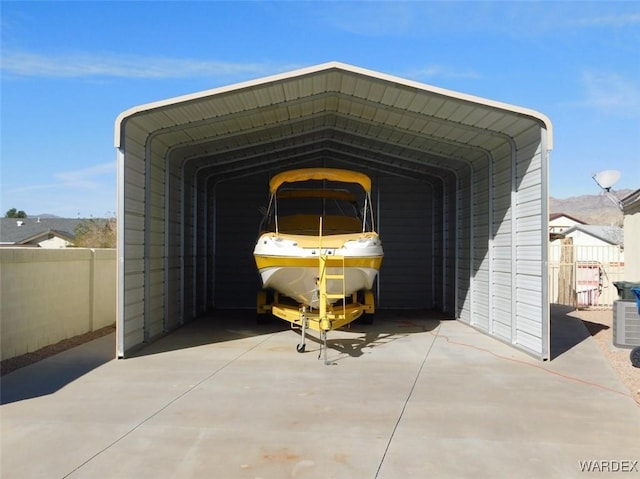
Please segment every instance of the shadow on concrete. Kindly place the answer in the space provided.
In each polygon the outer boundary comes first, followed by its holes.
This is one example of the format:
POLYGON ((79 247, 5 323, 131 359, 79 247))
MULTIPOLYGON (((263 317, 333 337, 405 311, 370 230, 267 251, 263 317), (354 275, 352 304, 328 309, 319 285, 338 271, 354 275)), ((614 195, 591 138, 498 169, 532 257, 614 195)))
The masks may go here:
POLYGON ((588 321, 582 318, 582 322, 587 329, 591 336, 594 336, 601 332, 601 331, 610 329, 609 325, 588 321))
POLYGON ((257 317, 254 310, 217 310, 211 314, 197 318, 133 352, 127 354, 127 358, 139 357, 212 344, 246 338, 271 334, 289 329, 289 324, 275 319, 258 323, 257 317))
POLYGON ((0 405, 51 394, 103 364, 115 359, 115 333, 104 336, 19 369, 0 377, 0 405))
POLYGON ((576 311, 573 307, 557 304, 550 304, 550 358, 553 360, 570 350, 591 336, 591 334, 584 322, 579 318, 569 315, 576 311))
MULTIPOLYGON (((449 320, 450 318, 434 311, 403 310, 399 311, 387 310, 377 311, 373 324, 366 324, 356 321, 341 330, 359 334, 351 338, 332 338, 329 331, 327 339, 327 348, 350 357, 361 357, 364 353, 364 349, 370 349, 385 345, 412 334, 432 331, 436 329, 442 320, 449 320)), ((315 343, 319 346, 321 342, 319 334, 312 331, 307 336, 307 341, 315 343)))
MULTIPOLYGON (((264 335, 290 330, 290 323, 275 317, 258 323, 254 310, 218 310, 214 314, 197 319, 161 338, 128 355, 128 358, 138 357, 239 339, 264 335)), ((374 347, 378 345, 414 332, 430 331, 439 325, 439 320, 450 319, 438 312, 413 310, 403 311, 382 310, 377 312, 374 324, 366 325, 357 321, 342 329, 363 334, 353 340, 333 339, 329 336, 328 347, 353 356, 359 356, 365 347, 374 347)), ((320 343, 318 334, 308 330, 307 341, 320 343)), ((294 329, 298 334, 300 329, 294 329)))

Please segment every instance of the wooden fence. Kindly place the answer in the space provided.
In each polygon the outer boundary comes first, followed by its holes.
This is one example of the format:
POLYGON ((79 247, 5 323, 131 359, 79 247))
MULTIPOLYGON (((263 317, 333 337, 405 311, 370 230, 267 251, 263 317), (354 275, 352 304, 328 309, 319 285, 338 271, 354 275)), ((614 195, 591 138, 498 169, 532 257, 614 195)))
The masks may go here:
POLYGON ((549 254, 549 294, 551 302, 570 306, 581 309, 607 309, 612 307, 614 301, 618 299, 617 289, 613 283, 623 280, 624 272, 624 251, 618 246, 598 246, 574 245, 571 238, 562 239, 560 244, 551 244, 549 254))

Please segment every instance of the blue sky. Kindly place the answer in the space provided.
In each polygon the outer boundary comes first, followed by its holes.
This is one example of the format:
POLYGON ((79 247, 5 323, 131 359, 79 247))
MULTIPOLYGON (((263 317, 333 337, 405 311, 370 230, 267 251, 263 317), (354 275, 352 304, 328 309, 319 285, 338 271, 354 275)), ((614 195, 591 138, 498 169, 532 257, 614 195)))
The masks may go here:
POLYGON ((640 189, 640 2, 260 2, 88 2, 2 1, 0 5, 1 53, 1 141, 0 214, 14 207, 31 215, 50 213, 65 217, 113 215, 116 210, 116 175, 113 133, 116 116, 129 107, 335 60, 444 88, 533 109, 548 115, 553 123, 555 147, 551 154, 550 194, 559 198, 599 192, 590 175, 605 169, 620 169, 622 176, 615 189, 640 189))

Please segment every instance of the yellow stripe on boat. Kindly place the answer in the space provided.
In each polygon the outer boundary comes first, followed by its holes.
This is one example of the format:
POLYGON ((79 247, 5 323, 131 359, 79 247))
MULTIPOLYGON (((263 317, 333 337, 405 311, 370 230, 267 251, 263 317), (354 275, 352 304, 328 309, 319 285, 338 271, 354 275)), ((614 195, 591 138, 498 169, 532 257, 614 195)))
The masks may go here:
MULTIPOLYGON (((266 268, 281 267, 304 267, 317 268, 319 260, 317 256, 307 257, 293 257, 271 256, 263 256, 255 255, 255 259, 257 267, 260 271, 266 268)), ((352 258, 344 257, 344 264, 345 268, 370 268, 379 270, 382 262, 382 255, 375 257, 356 257, 352 258)), ((341 266, 343 260, 339 260, 341 266)), ((327 259, 330 263, 331 258, 327 259)), ((329 262, 329 266, 332 266, 329 262)))

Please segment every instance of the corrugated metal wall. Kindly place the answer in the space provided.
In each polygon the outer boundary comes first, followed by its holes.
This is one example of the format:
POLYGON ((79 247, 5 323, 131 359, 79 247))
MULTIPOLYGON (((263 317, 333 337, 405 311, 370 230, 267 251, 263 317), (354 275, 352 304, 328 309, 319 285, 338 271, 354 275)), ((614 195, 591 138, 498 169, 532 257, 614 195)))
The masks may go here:
POLYGON ((268 205, 268 175, 262 174, 219 183, 215 188, 216 206, 215 218, 216 224, 215 239, 215 276, 213 282, 213 306, 220 308, 254 308, 256 303, 256 295, 261 286, 253 255, 253 250, 257 237, 262 216, 258 208, 268 205))
POLYGON ((545 174, 547 149, 544 135, 541 142, 540 134, 533 127, 514 138, 517 147, 516 176, 516 195, 514 220, 516 231, 515 237, 516 263, 513 267, 516 277, 515 286, 516 310, 517 314, 512 330, 511 342, 533 352, 544 349, 544 341, 549 335, 547 323, 539 321, 541 317, 547 317, 545 312, 548 308, 548 286, 547 282, 548 266, 548 213, 547 204, 548 192, 545 174))
POLYGON ((123 356, 126 351, 134 348, 145 341, 144 307, 145 303, 144 279, 145 269, 144 259, 145 165, 145 155, 144 146, 139 144, 132 138, 126 156, 120 151, 118 155, 119 180, 118 225, 119 242, 118 247, 118 326, 118 355, 123 356))
POLYGON ((400 177, 379 175, 377 183, 377 193, 380 206, 378 215, 379 233, 382 240, 385 254, 379 278, 380 283, 379 308, 398 308, 429 309, 434 306, 434 291, 432 286, 434 281, 433 245, 433 211, 434 191, 430 184, 400 177))

